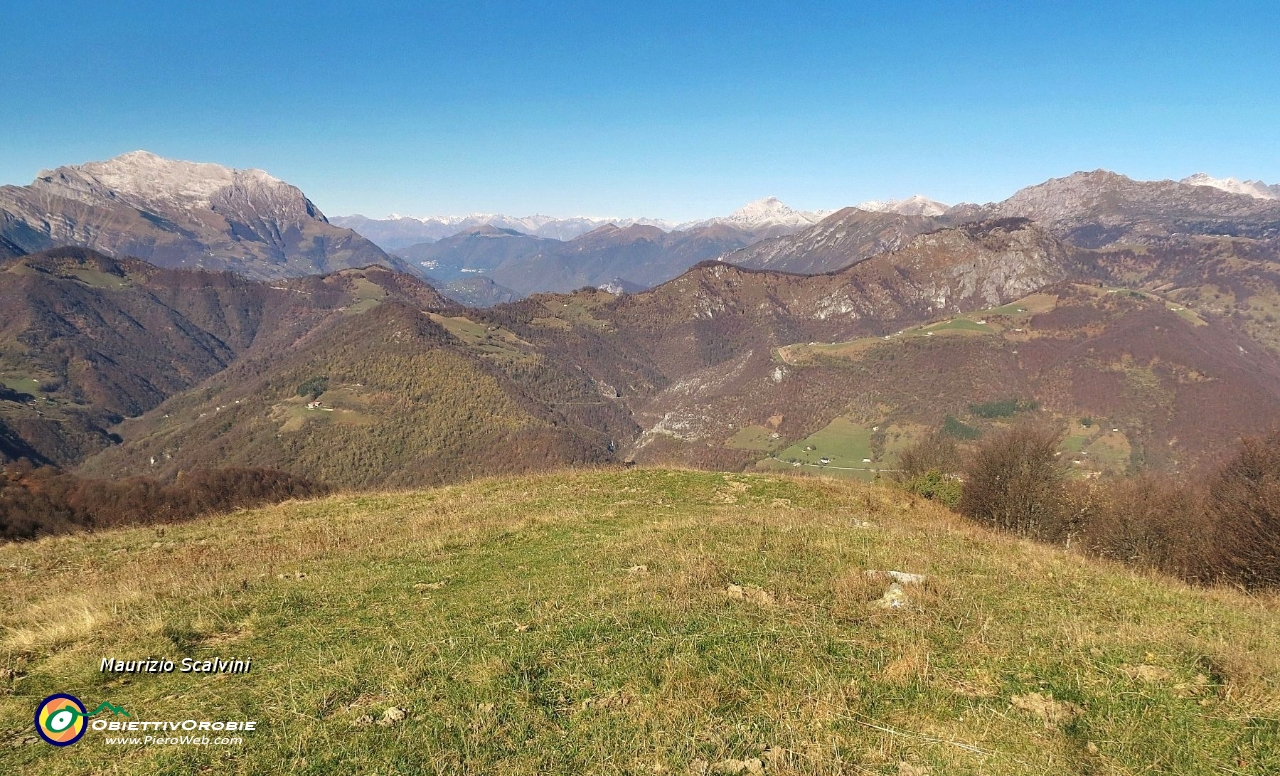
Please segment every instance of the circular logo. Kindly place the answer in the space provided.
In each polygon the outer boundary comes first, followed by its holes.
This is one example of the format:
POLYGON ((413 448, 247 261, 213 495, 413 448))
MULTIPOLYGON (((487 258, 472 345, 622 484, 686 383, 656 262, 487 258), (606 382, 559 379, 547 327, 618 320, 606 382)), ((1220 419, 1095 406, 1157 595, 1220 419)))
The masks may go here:
POLYGON ((46 742, 55 746, 65 746, 75 743, 83 736, 87 728, 86 709, 79 699, 69 694, 54 694, 43 700, 37 708, 34 719, 36 731, 46 742))

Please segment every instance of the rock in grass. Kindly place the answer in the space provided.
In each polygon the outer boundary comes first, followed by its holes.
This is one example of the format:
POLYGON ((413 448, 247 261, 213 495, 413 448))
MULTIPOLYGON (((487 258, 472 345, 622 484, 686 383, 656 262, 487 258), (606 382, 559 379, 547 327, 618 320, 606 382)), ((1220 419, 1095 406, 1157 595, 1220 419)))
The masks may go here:
POLYGON ((1011 698, 1011 704, 1014 708, 1037 717, 1043 721, 1046 728, 1056 727, 1066 725, 1081 715, 1082 709, 1074 703, 1055 700, 1052 694, 1043 695, 1036 692, 1025 695, 1016 695, 1011 698))
POLYGON ((897 582, 893 582, 886 591, 883 596, 872 603, 872 607, 886 609, 897 609, 905 607, 909 603, 909 599, 902 585, 897 582))
POLYGON ((761 606, 769 606, 775 604, 775 599, 773 595, 762 589, 752 585, 743 586, 731 584, 726 587, 725 592, 727 597, 734 600, 745 600, 761 606))
POLYGON ((865 572, 867 576, 885 575, 895 582, 903 584, 923 584, 926 579, 926 575, 893 570, 886 571, 874 570, 869 570, 865 572))
POLYGON ((395 725, 407 718, 407 710, 396 707, 391 707, 386 710, 377 724, 381 726, 388 727, 395 725))
POLYGON ((1165 668, 1159 666, 1147 664, 1127 665, 1121 666, 1120 671, 1130 678, 1147 683, 1160 683, 1170 681, 1173 677, 1172 672, 1165 668))

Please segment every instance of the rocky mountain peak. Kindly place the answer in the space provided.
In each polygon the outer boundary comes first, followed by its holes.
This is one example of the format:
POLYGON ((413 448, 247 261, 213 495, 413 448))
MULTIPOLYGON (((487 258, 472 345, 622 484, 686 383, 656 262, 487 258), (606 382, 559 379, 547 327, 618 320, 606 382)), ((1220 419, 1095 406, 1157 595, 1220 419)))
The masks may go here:
POLYGON ((41 171, 31 186, 63 195, 71 194, 78 200, 86 196, 106 197, 151 210, 210 208, 229 190, 245 193, 267 193, 284 194, 289 198, 301 198, 301 192, 258 169, 239 170, 216 164, 172 160, 141 150, 120 155, 111 159, 41 171))
POLYGON ((857 205, 858 209, 870 212, 884 212, 908 215, 934 217, 940 216, 948 210, 949 206, 945 204, 918 194, 907 198, 898 200, 873 200, 864 202, 857 205))
POLYGON ((1276 200, 1280 199, 1280 185, 1268 185, 1260 180, 1250 180, 1240 181, 1233 177, 1221 178, 1214 178, 1203 172, 1199 172, 1181 180, 1181 183, 1194 186, 1206 186, 1235 194, 1239 194, 1252 197, 1257 199, 1276 200))
POLYGON ((386 254, 354 232, 332 226, 301 190, 257 169, 235 169, 221 165, 168 159, 146 151, 134 151, 111 159, 43 170, 29 186, 0 186, 0 236, 28 253, 67 244, 94 249, 116 256, 135 256, 163 266, 234 270, 252 277, 277 277, 392 262, 386 254))
POLYGON ((688 226, 707 225, 714 223, 727 223, 752 228, 758 228, 772 226, 783 226, 801 228, 817 223, 828 211, 809 212, 799 211, 788 206, 776 197, 768 196, 751 202, 736 210, 727 217, 714 219, 688 226))

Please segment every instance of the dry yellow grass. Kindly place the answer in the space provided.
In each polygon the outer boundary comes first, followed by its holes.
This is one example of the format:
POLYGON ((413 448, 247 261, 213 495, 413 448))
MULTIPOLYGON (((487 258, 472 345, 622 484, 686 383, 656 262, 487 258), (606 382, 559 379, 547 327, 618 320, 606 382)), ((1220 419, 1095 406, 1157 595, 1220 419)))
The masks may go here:
POLYGON ((92 734, 65 751, 34 743, 0 747, 0 770, 40 773, 293 772, 322 773, 685 773, 759 759, 768 774, 899 773, 899 763, 940 773, 1273 773, 1280 764, 1275 738, 1280 709, 1280 607, 1275 598, 1204 589, 986 532, 935 506, 891 489, 809 478, 638 469, 493 480, 423 492, 350 495, 232 514, 182 525, 57 538, 0 548, 4 654, 0 726, 11 743, 29 737, 33 704, 49 693, 69 690, 93 705, 107 699, 149 719, 225 714, 262 720, 239 747, 107 747, 92 734), (123 679, 96 673, 100 657, 138 655, 253 656, 252 674, 211 678, 171 675, 123 679), (925 574, 925 582, 904 584, 905 607, 879 608, 889 569, 925 574), (1049 702, 1071 705, 1079 714, 1039 714, 1049 702))

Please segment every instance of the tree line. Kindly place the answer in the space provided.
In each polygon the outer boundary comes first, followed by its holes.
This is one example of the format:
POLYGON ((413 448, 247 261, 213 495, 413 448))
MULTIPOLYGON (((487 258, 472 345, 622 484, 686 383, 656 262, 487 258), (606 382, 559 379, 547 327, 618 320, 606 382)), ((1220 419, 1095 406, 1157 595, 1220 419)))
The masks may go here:
POLYGON ((321 483, 276 470, 256 468, 225 468, 181 472, 173 483, 138 476, 118 481, 83 478, 50 466, 36 467, 23 459, 0 467, 0 540, 26 540, 48 535, 121 526, 181 521, 207 514, 274 503, 296 498, 312 498, 327 494, 330 489, 321 483))
POLYGON ((1169 573, 1198 584, 1228 583, 1254 589, 1280 587, 1280 429, 1262 437, 1243 440, 1223 464, 1187 477, 1153 470, 1111 479, 1081 481, 1071 479, 1058 452, 1064 431, 1059 428, 1029 421, 1015 425, 965 451, 944 433, 927 438, 903 452, 895 478, 905 489, 947 504, 971 519, 1021 536, 1076 548, 1087 553, 1169 573))

